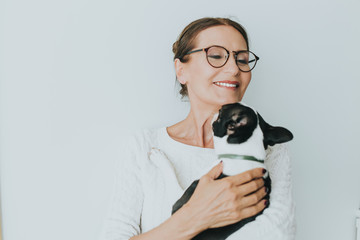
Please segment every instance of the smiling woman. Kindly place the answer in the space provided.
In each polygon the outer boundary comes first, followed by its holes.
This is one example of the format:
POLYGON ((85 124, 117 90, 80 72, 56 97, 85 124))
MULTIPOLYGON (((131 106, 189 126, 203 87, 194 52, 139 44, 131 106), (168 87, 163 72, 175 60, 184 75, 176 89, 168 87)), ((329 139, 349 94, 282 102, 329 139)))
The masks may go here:
MULTIPOLYGON (((128 146, 124 147, 123 156, 119 163, 116 183, 111 207, 103 229, 102 240, 128 239, 134 240, 169 239, 197 239, 198 234, 210 228, 217 228, 230 225, 260 213, 269 205, 265 197, 269 195, 262 178, 266 172, 263 168, 257 168, 218 180, 224 165, 220 163, 214 150, 212 119, 222 105, 241 101, 251 80, 251 72, 259 59, 249 48, 247 34, 241 25, 229 19, 221 18, 202 18, 191 23, 185 28, 173 46, 175 71, 177 79, 182 86, 181 95, 189 97, 190 111, 185 119, 168 127, 141 132, 128 142, 128 146), (195 179, 200 179, 195 192, 187 203, 171 216, 171 211, 174 204, 195 179)), ((265 160, 273 182, 271 199, 272 203, 266 211, 266 217, 260 218, 231 235, 228 239, 294 240, 294 208, 291 193, 290 164, 286 148, 282 144, 268 150, 265 160)))

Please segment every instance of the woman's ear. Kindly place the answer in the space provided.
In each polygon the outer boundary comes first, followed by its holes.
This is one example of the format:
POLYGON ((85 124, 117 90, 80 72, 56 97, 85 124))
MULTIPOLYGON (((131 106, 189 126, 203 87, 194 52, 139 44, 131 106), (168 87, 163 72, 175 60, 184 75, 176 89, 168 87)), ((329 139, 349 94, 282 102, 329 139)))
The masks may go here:
POLYGON ((184 74, 184 66, 182 62, 181 63, 180 59, 176 58, 174 62, 175 66, 175 71, 177 79, 180 83, 185 85, 186 84, 186 80, 184 74))

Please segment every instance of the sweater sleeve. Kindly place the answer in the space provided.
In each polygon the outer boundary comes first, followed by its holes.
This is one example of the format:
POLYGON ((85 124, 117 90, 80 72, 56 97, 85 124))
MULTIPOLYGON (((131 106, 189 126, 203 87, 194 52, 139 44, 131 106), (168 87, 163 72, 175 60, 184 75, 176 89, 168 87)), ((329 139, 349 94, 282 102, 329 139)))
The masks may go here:
POLYGON ((117 164, 115 180, 114 181, 112 195, 109 206, 107 216, 104 221, 100 238, 100 240, 127 240, 133 236, 141 234, 141 216, 143 201, 143 193, 140 174, 141 174, 141 166, 140 162, 142 157, 143 147, 141 141, 134 136, 129 139, 121 148, 122 149, 121 156, 117 164))
POLYGON ((263 214, 259 215, 256 220, 247 224, 241 229, 233 234, 227 239, 232 240, 239 240, 243 239, 250 240, 295 240, 295 206, 293 201, 292 190, 291 164, 288 152, 287 144, 279 144, 268 148, 265 163, 270 175, 272 182, 272 189, 270 195, 270 204, 268 208, 264 210, 263 214))

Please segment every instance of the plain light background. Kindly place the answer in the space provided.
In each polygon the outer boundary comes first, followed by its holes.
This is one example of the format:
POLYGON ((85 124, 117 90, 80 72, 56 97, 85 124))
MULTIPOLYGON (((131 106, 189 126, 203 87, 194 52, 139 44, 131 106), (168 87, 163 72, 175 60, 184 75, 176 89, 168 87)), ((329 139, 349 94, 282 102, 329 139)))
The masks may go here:
POLYGON ((140 128, 168 126, 184 118, 188 110, 188 103, 181 101, 177 92, 171 47, 181 30, 193 20, 207 16, 230 17, 244 25, 250 37, 250 47, 260 58, 244 100, 248 104, 254 106, 270 124, 286 126, 296 137, 290 145, 292 157, 294 194, 297 208, 297 240, 355 240, 355 214, 360 205, 359 111, 360 97, 359 45, 360 39, 360 4, 358 0, 248 1, 237 0, 227 1, 164 1, 66 0, 60 1, 38 0, 3 0, 0 4, 0 114, 1 200, 4 240, 96 240, 108 205, 115 162, 120 156, 122 136, 140 128))

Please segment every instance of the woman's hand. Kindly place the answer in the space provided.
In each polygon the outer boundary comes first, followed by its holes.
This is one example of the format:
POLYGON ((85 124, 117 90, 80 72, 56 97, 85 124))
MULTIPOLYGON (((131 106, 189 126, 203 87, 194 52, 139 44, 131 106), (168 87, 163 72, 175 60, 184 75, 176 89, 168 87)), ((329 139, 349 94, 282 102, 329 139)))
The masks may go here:
POLYGON ((236 175, 216 180, 222 172, 223 167, 221 162, 201 178, 190 200, 167 220, 157 227, 147 232, 137 236, 132 237, 131 240, 150 239, 162 239, 187 240, 192 238, 201 232, 209 228, 214 228, 228 225, 257 214, 265 208, 265 200, 261 200, 266 194, 264 184, 262 177, 264 173, 262 168, 255 169, 236 175))
POLYGON ((201 231, 209 228, 213 228, 225 226, 255 215, 260 212, 265 208, 267 203, 266 200, 262 200, 266 194, 266 190, 264 184, 263 176, 265 172, 263 168, 258 168, 247 171, 240 174, 216 180, 215 179, 219 177, 223 169, 223 164, 221 162, 217 165, 201 178, 194 193, 188 202, 184 206, 193 217, 195 223, 200 225, 201 231))

